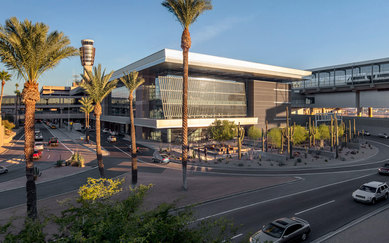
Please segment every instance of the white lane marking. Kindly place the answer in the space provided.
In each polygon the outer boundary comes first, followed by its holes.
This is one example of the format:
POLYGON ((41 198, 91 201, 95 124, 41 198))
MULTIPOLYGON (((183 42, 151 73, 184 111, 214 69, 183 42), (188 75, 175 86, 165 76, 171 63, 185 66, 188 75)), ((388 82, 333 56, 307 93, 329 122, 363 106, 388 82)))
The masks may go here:
POLYGON ((267 200, 254 203, 239 207, 228 210, 218 213, 200 218, 194 221, 201 221, 210 218, 226 214, 244 209, 262 204, 293 196, 313 191, 332 186, 344 183, 351 181, 356 180, 373 175, 377 174, 375 173, 371 173, 373 174, 369 174, 354 178, 345 180, 343 181, 337 182, 306 190, 290 194, 275 198, 272 198, 267 200))
POLYGON ((47 159, 51 158, 50 157, 50 154, 49 154, 47 159))
POLYGON ((114 147, 123 153, 130 157, 132 156, 118 147, 114 145, 112 146, 114 147))
POLYGON ((240 234, 236 235, 231 238, 231 240, 235 239, 243 235, 241 232, 240 234))
POLYGON ((331 201, 315 206, 299 212, 295 213, 295 215, 298 215, 312 210, 318 208, 322 206, 324 206, 331 203, 335 202, 335 200, 331 200, 331 201))
POLYGON ((317 243, 325 241, 342 232, 362 222, 379 213, 388 209, 389 209, 389 205, 386 205, 370 213, 366 214, 359 218, 349 223, 334 231, 330 232, 325 235, 324 235, 319 238, 311 242, 313 243, 317 243))
MULTIPOLYGON (((73 156, 74 152, 64 144, 63 144, 59 138, 57 138, 60 143, 68 150, 72 153, 73 156)), ((55 135, 54 135, 50 129, 49 127, 44 124, 42 125, 46 126, 46 128, 54 137, 58 137, 55 135)))

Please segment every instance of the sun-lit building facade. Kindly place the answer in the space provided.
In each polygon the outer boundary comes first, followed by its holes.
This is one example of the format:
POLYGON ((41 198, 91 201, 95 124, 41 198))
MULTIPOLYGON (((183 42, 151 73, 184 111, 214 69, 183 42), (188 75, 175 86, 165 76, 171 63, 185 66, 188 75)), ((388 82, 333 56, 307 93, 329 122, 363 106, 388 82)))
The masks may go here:
MULTIPOLYGON (((294 69, 232 59, 201 54, 189 52, 188 112, 189 139, 193 141, 204 138, 206 129, 217 119, 234 121, 244 126, 256 125, 263 128, 266 120, 270 127, 279 125, 285 122, 285 107, 290 105, 290 82, 299 80, 304 76, 310 75, 310 72, 294 69)), ((136 90, 135 107, 135 124, 138 137, 167 142, 179 141, 182 123, 182 51, 164 49, 113 72, 112 80, 122 77, 126 72, 138 71, 146 82, 136 90)), ((114 129, 129 134, 129 111, 128 90, 120 84, 104 102, 103 115, 100 119, 104 122, 103 127, 114 129)))

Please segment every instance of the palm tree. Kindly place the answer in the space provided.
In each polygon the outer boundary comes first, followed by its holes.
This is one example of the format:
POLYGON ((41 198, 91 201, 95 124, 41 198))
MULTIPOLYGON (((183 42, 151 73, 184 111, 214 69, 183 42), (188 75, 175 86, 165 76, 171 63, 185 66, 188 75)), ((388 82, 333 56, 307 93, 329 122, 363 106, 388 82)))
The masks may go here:
POLYGON ((133 94, 136 89, 146 81, 142 77, 138 77, 139 73, 135 71, 134 71, 129 74, 128 73, 124 76, 119 79, 128 89, 129 91, 130 112, 131 132, 131 147, 132 169, 132 184, 135 185, 137 184, 137 153, 135 128, 134 123, 133 102, 134 95, 133 94))
POLYGON ((96 121, 96 151, 100 175, 103 179, 105 177, 103 159, 102 157, 101 144, 100 117, 102 113, 101 103, 106 96, 112 92, 116 87, 118 80, 116 80, 109 82, 110 79, 113 73, 113 71, 106 75, 105 74, 105 70, 102 72, 101 64, 99 64, 97 68, 94 66, 94 73, 88 70, 85 70, 87 75, 81 74, 83 80, 80 86, 84 89, 91 99, 95 104, 94 109, 94 113, 96 121))
POLYGON ((94 110, 93 100, 89 97, 82 97, 79 101, 83 106, 82 105, 81 109, 85 114, 85 124, 86 138, 86 142, 89 143, 89 117, 90 113, 94 110))
POLYGON ((181 38, 181 47, 183 51, 183 81, 182 116, 182 157, 183 179, 183 186, 184 190, 187 190, 187 185, 186 172, 187 168, 188 146, 188 126, 187 122, 188 116, 188 108, 187 104, 188 94, 188 56, 189 50, 191 46, 191 39, 189 30, 189 26, 196 21, 197 17, 206 10, 212 10, 212 5, 210 0, 166 0, 161 3, 165 7, 172 13, 173 13, 181 24, 184 29, 181 38))
POLYGON ((2 81, 1 91, 0 102, 0 123, 1 125, 1 120, 2 118, 1 113, 2 115, 1 108, 3 96, 4 87, 5 83, 11 79, 11 75, 7 72, 3 70, 3 71, 0 72, 0 78, 2 81))
POLYGON ((69 46, 70 40, 61 32, 54 31, 49 33, 49 27, 43 23, 33 23, 27 19, 21 22, 14 16, 6 21, 4 26, 0 26, 0 56, 1 60, 8 69, 16 72, 19 78, 23 78, 25 81, 22 96, 25 107, 25 146, 24 150, 26 161, 26 174, 27 180, 26 184, 27 198, 27 212, 29 217, 34 219, 37 217, 36 196, 36 187, 33 174, 34 168, 33 157, 34 141, 35 119, 35 104, 40 98, 40 94, 38 88, 38 79, 44 72, 55 67, 62 59, 80 54, 76 48, 69 46))

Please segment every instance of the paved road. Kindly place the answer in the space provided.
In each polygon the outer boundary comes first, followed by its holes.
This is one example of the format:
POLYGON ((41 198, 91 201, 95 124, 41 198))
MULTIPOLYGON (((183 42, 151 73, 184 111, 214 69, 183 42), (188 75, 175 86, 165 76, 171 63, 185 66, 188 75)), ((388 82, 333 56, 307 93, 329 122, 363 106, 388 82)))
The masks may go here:
MULTIPOLYGON (((375 205, 365 205, 354 202, 351 198, 351 193, 363 183, 373 180, 387 181, 389 178, 376 175, 376 168, 389 158, 388 141, 383 139, 371 137, 372 143, 380 149, 380 153, 356 164, 341 167, 323 168, 313 168, 301 170, 292 169, 272 170, 268 169, 256 170, 237 170, 214 168, 208 171, 207 175, 218 174, 224 174, 228 176, 255 176, 294 175, 302 178, 297 182, 260 190, 202 204, 195 207, 195 212, 198 219, 224 217, 232 219, 236 225, 241 225, 237 239, 238 240, 256 231, 264 224, 280 217, 289 216, 296 216, 306 219, 311 223, 312 231, 309 241, 315 240, 321 236, 338 228, 388 203, 383 201, 375 205)), ((130 170, 128 163, 130 159, 128 148, 128 141, 119 140, 115 145, 106 142, 106 134, 102 134, 102 146, 111 153, 103 159, 108 177, 115 177, 130 170)), ((86 177, 98 177, 98 170, 94 169, 78 175, 56 180, 46 183, 38 184, 38 198, 44 198, 77 189, 85 182, 86 177)), ((8 198, 7 202, 0 201, 0 209, 25 202, 25 192, 23 188, 0 193, 0 198, 8 198)), ((140 163, 139 170, 149 171, 157 174, 169 168, 155 167, 146 163, 140 163)), ((151 161, 152 151, 144 149, 139 160, 151 161)), ((72 141, 65 142, 74 145, 72 141)), ((192 173, 204 173, 196 171, 192 173)))
MULTIPOLYGON (((37 195, 39 199, 43 199, 49 197, 76 190, 85 183, 88 177, 99 178, 99 173, 97 167, 97 162, 95 158, 89 165, 96 168, 79 174, 42 183, 37 184, 37 195)), ((118 143, 112 144, 107 143, 105 138, 107 135, 103 135, 102 145, 110 152, 110 155, 104 157, 105 172, 107 178, 113 178, 128 172, 131 170, 130 161, 130 155, 128 152, 128 141, 119 140, 118 143)), ((50 148, 46 147, 43 156, 40 160, 33 162, 44 172, 44 170, 54 166, 56 161, 60 158, 67 159, 70 155, 67 147, 74 151, 86 148, 80 145, 75 143, 69 139, 64 139, 58 147, 50 148)), ((25 194, 25 188, 19 188, 17 189, 0 192, 0 198, 7 198, 7 200, 0 200, 0 209, 2 209, 25 203, 26 199, 25 194)), ((23 163, 16 166, 11 166, 8 173, 0 176, 0 183, 9 180, 25 176, 25 164, 23 163)), ((140 171, 158 174, 162 173, 166 168, 154 166, 148 163, 144 164, 140 163, 139 170, 140 171)), ((50 137, 53 137, 52 133, 44 125, 37 124, 35 129, 40 129, 44 137, 44 142, 48 141, 50 137)), ((139 160, 151 160, 152 151, 142 147, 139 160)), ((18 148, 16 153, 12 152, 11 157, 19 156, 23 156, 23 152, 24 140, 17 142, 18 148)), ((90 152, 94 158, 95 156, 94 152, 90 152)))
MULTIPOLYGON (((389 156, 388 141, 377 138, 370 138, 375 145, 382 150, 379 154, 355 166, 349 166, 338 169, 310 169, 306 171, 286 170, 279 174, 297 174, 303 179, 294 183, 261 190, 203 204, 195 208, 196 216, 200 220, 223 217, 230 219, 237 225, 242 225, 235 239, 240 240, 259 230, 263 225, 278 218, 295 216, 308 220, 313 230, 308 241, 313 241, 326 234, 335 230, 348 223, 381 207, 388 205, 389 201, 382 201, 374 205, 367 205, 354 202, 351 197, 351 193, 364 183, 371 181, 388 181, 389 177, 378 175, 376 172, 377 166, 382 164, 389 156)), ((274 173, 263 171, 259 173, 267 175, 274 173)), ((219 170, 225 174, 224 170, 219 170)))

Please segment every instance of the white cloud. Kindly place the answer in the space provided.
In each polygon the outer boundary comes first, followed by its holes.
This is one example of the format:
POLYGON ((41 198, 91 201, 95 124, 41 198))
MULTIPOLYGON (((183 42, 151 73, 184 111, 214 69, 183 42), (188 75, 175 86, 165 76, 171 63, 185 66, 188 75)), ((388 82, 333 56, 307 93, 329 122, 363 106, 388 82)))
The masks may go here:
POLYGON ((235 26, 245 22, 251 21, 254 17, 254 15, 249 15, 251 16, 239 17, 230 17, 226 18, 219 22, 214 23, 209 25, 204 28, 195 32, 191 33, 192 41, 195 45, 203 43, 215 38, 224 32, 228 31, 230 29, 234 28, 235 26))

